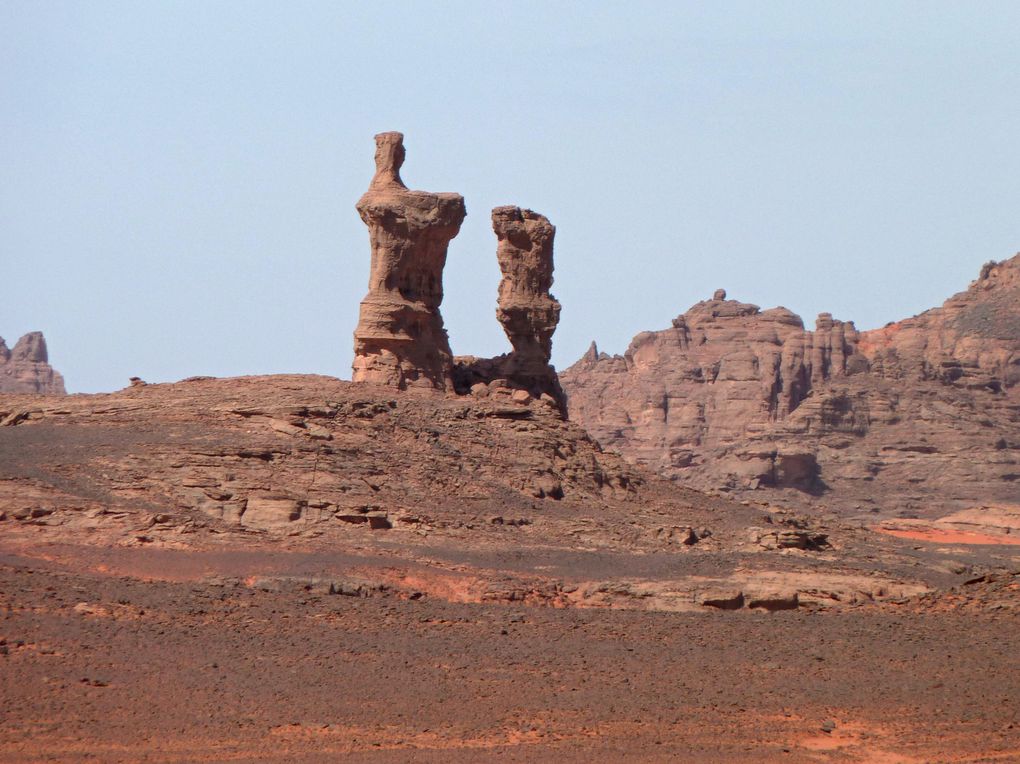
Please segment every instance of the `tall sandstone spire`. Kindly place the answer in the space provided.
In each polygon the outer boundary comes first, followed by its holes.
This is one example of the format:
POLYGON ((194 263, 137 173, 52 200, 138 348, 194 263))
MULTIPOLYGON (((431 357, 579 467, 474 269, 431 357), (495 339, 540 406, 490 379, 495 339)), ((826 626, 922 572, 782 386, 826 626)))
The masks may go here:
POLYGON ((399 174, 405 155, 402 133, 387 132, 376 135, 376 172, 367 191, 357 203, 357 210, 370 231, 371 251, 369 291, 361 303, 359 323, 355 331, 354 381, 388 385, 403 389, 411 385, 444 390, 452 387, 452 354, 440 311, 443 294, 443 274, 449 242, 457 235, 466 213, 463 197, 455 193, 435 193, 408 190, 399 174))
POLYGON ((492 225, 498 240, 497 257, 502 274, 498 295, 497 316, 514 350, 501 363, 501 371, 506 377, 540 393, 545 392, 558 399, 562 398, 556 373, 550 365, 552 337, 559 320, 561 305, 550 292, 553 281, 553 247, 555 228, 546 217, 531 210, 512 206, 502 206, 492 210, 492 225))

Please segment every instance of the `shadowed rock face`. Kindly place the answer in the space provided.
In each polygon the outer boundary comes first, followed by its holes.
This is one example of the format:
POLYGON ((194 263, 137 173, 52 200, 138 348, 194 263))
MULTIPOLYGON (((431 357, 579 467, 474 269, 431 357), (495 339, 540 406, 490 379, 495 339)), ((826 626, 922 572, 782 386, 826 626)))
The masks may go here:
POLYGON ((549 292, 553 281, 553 243, 555 228, 544 215, 512 206, 502 206, 492 210, 492 225, 498 239, 497 256, 503 278, 499 286, 497 316, 513 347, 507 365, 526 374, 543 374, 547 372, 552 348, 551 338, 559 320, 561 305, 549 292))
POLYGON ((806 331, 800 318, 785 308, 766 310, 729 299, 722 290, 675 319, 670 329, 638 333, 623 356, 600 354, 594 346, 561 376, 573 416, 602 443, 670 478, 695 487, 745 492, 768 488, 784 490, 785 501, 831 502, 869 511, 924 512, 937 509, 955 511, 980 503, 1016 501, 1020 458, 1020 255, 1009 260, 984 266, 977 281, 938 308, 866 333, 825 313, 819 315, 813 331, 806 331))
POLYGON ((11 351, 4 340, 0 337, 0 393, 18 393, 60 395, 66 394, 62 376, 49 365, 46 342, 41 332, 32 332, 23 336, 11 351))
POLYGON ((368 190, 357 203, 358 212, 369 229, 372 252, 368 293, 361 304, 359 323, 355 331, 355 355, 352 380, 388 385, 402 389, 412 386, 446 389, 452 385, 452 355, 440 311, 443 294, 442 276, 450 240, 455 237, 466 214, 463 197, 454 193, 434 193, 408 190, 398 174, 405 156, 402 133, 389 132, 376 135, 376 173, 368 190))

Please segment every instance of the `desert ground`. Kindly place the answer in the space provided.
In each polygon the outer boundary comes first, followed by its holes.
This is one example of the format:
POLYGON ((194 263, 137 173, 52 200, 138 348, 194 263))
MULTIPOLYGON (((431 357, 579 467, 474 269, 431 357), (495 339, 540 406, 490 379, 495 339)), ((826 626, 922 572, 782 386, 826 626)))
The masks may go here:
POLYGON ((1020 667, 1016 623, 1020 597, 1020 549, 1002 528, 979 534, 917 521, 912 528, 832 513, 811 517, 763 503, 737 502, 675 486, 622 462, 540 400, 392 391, 320 377, 288 376, 143 385, 100 396, 5 396, 0 414, 0 498, 0 675, 2 694, 1 761, 420 761, 537 760, 953 762, 1020 760, 1020 667))

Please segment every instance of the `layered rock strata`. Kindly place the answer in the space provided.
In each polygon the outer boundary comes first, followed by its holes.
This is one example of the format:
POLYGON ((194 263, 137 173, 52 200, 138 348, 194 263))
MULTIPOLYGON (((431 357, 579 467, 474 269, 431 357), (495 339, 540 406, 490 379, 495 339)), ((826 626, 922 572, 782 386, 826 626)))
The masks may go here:
POLYGON ((741 492, 764 488, 799 489, 802 496, 861 509, 909 514, 937 509, 955 510, 993 501, 1017 501, 1020 460, 1020 254, 1010 260, 986 265, 970 288, 938 308, 874 331, 858 332, 852 324, 821 313, 813 331, 806 331, 800 318, 783 307, 762 311, 757 306, 726 299, 721 290, 674 320, 671 329, 638 333, 623 356, 600 354, 595 346, 560 377, 569 395, 571 416, 586 426, 601 443, 686 485, 741 492))
POLYGON ((434 193, 408 190, 399 174, 405 155, 402 133, 389 132, 376 135, 376 172, 368 190, 357 203, 358 212, 369 229, 371 248, 369 292, 361 303, 359 323, 355 331, 355 355, 352 380, 398 387, 419 386, 443 389, 452 387, 452 355, 440 311, 443 294, 442 276, 450 240, 456 236, 466 213, 463 197, 454 193, 434 193))
POLYGON ((32 332, 21 337, 12 350, 8 348, 3 338, 0 338, 0 393, 20 393, 54 395, 62 395, 66 394, 63 377, 50 366, 45 338, 41 332, 32 332))

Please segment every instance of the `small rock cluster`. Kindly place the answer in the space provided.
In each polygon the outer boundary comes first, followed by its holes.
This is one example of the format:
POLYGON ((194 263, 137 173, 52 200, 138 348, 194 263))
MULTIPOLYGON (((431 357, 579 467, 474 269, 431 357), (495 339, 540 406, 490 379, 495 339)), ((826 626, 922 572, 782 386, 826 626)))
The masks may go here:
POLYGON ((745 607, 752 609, 761 609, 771 611, 797 609, 800 605, 798 591, 767 591, 747 593, 737 589, 726 590, 709 590, 702 593, 698 596, 697 601, 702 606, 725 610, 736 610, 745 607))

